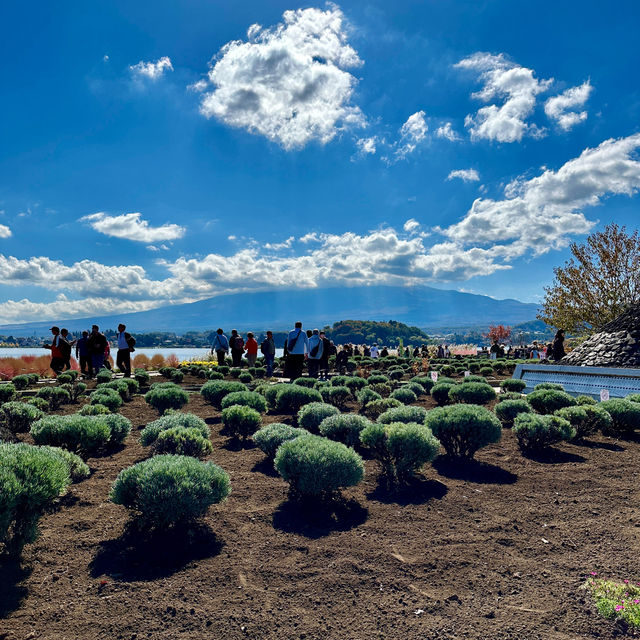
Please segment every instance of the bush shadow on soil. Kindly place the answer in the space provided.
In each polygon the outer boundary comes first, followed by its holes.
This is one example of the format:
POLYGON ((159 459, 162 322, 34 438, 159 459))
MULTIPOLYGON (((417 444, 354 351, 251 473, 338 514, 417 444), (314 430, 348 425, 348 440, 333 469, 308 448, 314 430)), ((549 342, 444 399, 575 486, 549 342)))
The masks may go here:
POLYGON ((338 497, 330 500, 289 499, 280 504, 273 516, 273 527, 285 532, 298 534, 314 539, 328 535, 333 531, 347 531, 364 523, 368 516, 368 510, 355 500, 338 497))
POLYGON ((616 443, 604 442, 595 441, 587 439, 573 440, 572 442, 574 445, 591 449, 601 449, 613 452, 620 452, 625 451, 625 448, 616 443))
POLYGON ((376 489, 367 493, 367 498, 388 504, 397 504, 402 506, 423 504, 428 502, 433 499, 441 500, 446 494, 448 490, 447 486, 439 481, 416 477, 400 487, 396 487, 391 485, 382 478, 381 479, 376 489))
POLYGON ((517 481, 518 476, 496 465, 472 460, 459 460, 441 456, 434 461, 432 465, 439 475, 449 478, 463 480, 483 484, 512 484, 517 481))
POLYGON ((277 471, 274 466, 274 460, 271 458, 265 458, 254 465, 251 471, 261 473, 270 477, 280 477, 277 471))
POLYGON ((554 447, 549 447, 540 451, 523 451, 523 456, 533 461, 545 464, 581 463, 586 462, 586 458, 580 455, 561 450, 554 447))
POLYGON ((134 520, 127 524, 123 533, 120 537, 100 543, 99 549, 89 566, 92 577, 107 575, 120 580, 129 581, 151 580, 169 576, 194 561, 218 555, 224 545, 204 522, 193 524, 186 528, 175 528, 168 531, 150 531, 142 529, 134 520))
POLYGON ((28 588, 20 584, 31 574, 31 567, 22 567, 20 556, 11 556, 7 554, 0 554, 0 575, 2 578, 0 581, 0 619, 6 617, 11 613, 20 607, 22 601, 28 594, 28 588))

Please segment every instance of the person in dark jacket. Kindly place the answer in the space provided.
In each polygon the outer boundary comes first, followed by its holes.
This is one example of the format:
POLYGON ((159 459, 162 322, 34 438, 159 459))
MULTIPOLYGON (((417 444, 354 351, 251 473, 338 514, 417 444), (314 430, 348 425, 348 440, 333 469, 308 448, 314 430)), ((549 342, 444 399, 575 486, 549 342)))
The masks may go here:
POLYGON ((232 363, 233 367, 242 367, 242 359, 244 352, 244 341, 242 337, 238 334, 237 330, 233 329, 231 333, 230 343, 231 351, 232 363))
POLYGON ((98 325, 93 325, 91 333, 88 339, 88 348, 91 359, 92 367, 93 371, 92 375, 97 373, 104 365, 105 353, 108 346, 108 342, 104 334, 100 333, 98 325))
POLYGON ((88 331, 83 331, 81 338, 77 340, 75 347, 76 358, 78 359, 80 367, 81 373, 84 377, 92 377, 92 366, 88 348, 88 338, 89 334, 88 331))
POLYGON ((321 331, 320 334, 320 338, 322 341, 323 347, 319 365, 319 375, 320 379, 328 379, 329 375, 329 359, 330 355, 334 355, 335 349, 330 340, 326 336, 325 332, 321 331))
POLYGON ((59 345, 62 355, 64 362, 64 370, 71 370, 71 365, 70 361, 71 359, 72 347, 75 343, 75 341, 70 340, 67 329, 63 327, 60 331, 60 338, 59 345))
POLYGON ((556 333, 552 344, 552 348, 553 360, 558 361, 562 359, 566 355, 564 347, 565 333, 563 329, 559 329, 556 333))
POLYGON ((266 377, 270 379, 273 375, 274 364, 276 349, 272 331, 267 331, 265 338, 261 344, 260 349, 264 357, 266 368, 266 377))

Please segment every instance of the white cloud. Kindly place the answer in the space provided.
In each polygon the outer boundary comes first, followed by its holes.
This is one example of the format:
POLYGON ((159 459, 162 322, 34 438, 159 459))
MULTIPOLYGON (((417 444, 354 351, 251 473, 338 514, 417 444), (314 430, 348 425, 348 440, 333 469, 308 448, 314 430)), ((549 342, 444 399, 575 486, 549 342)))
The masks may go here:
POLYGON ((591 93, 593 88, 588 80, 581 85, 570 88, 558 95, 548 99, 545 104, 545 112, 550 119, 556 122, 561 129, 568 131, 576 125, 587 119, 587 111, 583 110, 578 112, 574 110, 583 107, 591 93))
POLYGON ((289 236, 284 242, 278 243, 265 243, 265 248, 274 251, 278 251, 291 248, 295 240, 295 236, 289 236))
POLYGON ((134 76, 147 78, 154 81, 159 79, 164 74, 165 70, 173 70, 173 66, 169 57, 165 56, 154 62, 147 62, 141 61, 134 65, 130 65, 129 69, 134 76))
POLYGON ((474 169, 462 169, 460 170, 455 170, 451 171, 448 175, 447 180, 460 179, 466 182, 480 181, 480 177, 478 171, 474 169))
POLYGON ((284 12, 282 24, 263 29, 258 25, 249 27, 248 42, 238 40, 227 43, 220 51, 209 73, 209 80, 215 88, 203 97, 200 110, 203 116, 216 118, 229 125, 262 135, 289 150, 303 147, 314 140, 324 144, 332 140, 341 129, 363 125, 365 120, 359 108, 351 104, 356 80, 346 69, 362 65, 357 53, 347 42, 343 14, 334 4, 325 11, 313 8, 284 12))
POLYGON ((11 237, 12 233, 10 228, 8 226, 0 224, 0 238, 5 239, 11 237))
POLYGON ((358 148, 358 151, 361 155, 374 154, 376 153, 376 145, 377 139, 374 135, 374 137, 364 138, 359 139, 355 142, 358 148))
POLYGON ((118 238, 147 243, 151 243, 174 240, 183 237, 185 233, 185 228, 175 224, 167 224, 157 227, 151 227, 148 221, 141 219, 141 213, 128 213, 116 216, 111 216, 102 212, 81 217, 80 221, 88 222, 93 229, 105 235, 118 238))
POLYGON ((414 152, 418 145, 424 141, 427 137, 428 127, 425 117, 425 112, 422 110, 411 115, 403 125, 400 130, 400 138, 399 145, 395 153, 397 157, 404 158, 408 155, 414 152))
POLYGON ((202 92, 206 90, 208 86, 208 81, 204 79, 201 79, 191 84, 187 85, 187 90, 195 92, 202 92))
POLYGON ((404 223, 403 228, 404 231, 410 233, 417 230, 420 226, 419 222, 413 218, 411 218, 404 223))
POLYGON ((544 131, 533 124, 528 124, 526 120, 534 110, 537 95, 547 90, 553 80, 538 80, 534 75, 534 71, 507 60, 503 54, 476 53, 453 66, 457 68, 475 71, 484 84, 483 88, 478 92, 474 93, 473 97, 486 102, 496 99, 505 100, 500 106, 493 104, 480 108, 475 115, 468 114, 465 119, 465 126, 469 129, 472 139, 486 139, 501 142, 520 142, 525 135, 536 137, 544 136, 544 131))
POLYGON ((452 122, 446 122, 445 124, 437 128, 435 133, 436 137, 446 139, 450 141, 457 141, 461 139, 461 138, 452 127, 452 122))

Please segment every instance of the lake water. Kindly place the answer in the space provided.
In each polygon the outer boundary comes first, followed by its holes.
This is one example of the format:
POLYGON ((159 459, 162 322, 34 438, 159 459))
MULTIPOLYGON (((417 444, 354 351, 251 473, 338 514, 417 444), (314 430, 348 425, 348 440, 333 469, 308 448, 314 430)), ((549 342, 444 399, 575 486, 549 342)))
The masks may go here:
MULTIPOLYGON (((176 356, 180 361, 189 360, 205 360, 210 353, 210 349, 204 348, 136 348, 133 356, 140 354, 145 355, 150 358, 157 354, 161 354, 165 358, 172 354, 176 356)), ((15 358, 29 355, 38 357, 51 354, 48 350, 41 348, 0 347, 0 358, 11 357, 15 358)), ((276 349, 276 356, 281 357, 283 353, 283 349, 276 349)), ((112 356, 115 357, 115 350, 112 350, 112 356)))

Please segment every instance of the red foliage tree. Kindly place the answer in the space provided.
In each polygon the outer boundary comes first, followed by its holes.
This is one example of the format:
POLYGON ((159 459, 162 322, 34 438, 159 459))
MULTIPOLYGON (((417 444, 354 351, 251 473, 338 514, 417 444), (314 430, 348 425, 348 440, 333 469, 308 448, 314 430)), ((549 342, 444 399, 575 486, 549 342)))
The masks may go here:
POLYGON ((483 336, 489 339, 492 343, 495 342, 502 343, 509 342, 511 337, 511 327, 500 325, 495 326, 490 324, 488 333, 483 336))

